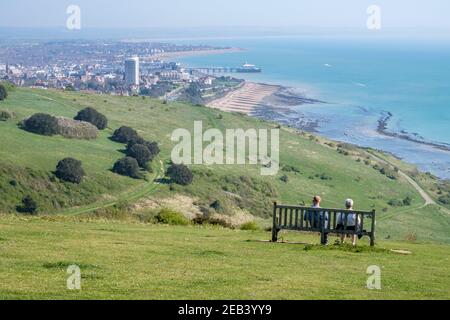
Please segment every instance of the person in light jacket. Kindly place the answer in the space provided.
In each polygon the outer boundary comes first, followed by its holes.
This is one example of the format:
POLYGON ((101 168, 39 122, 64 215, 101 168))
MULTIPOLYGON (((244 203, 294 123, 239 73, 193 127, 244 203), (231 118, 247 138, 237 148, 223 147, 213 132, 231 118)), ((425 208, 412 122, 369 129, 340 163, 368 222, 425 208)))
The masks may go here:
MULTIPOLYGON (((343 231, 356 231, 360 223, 360 218, 358 215, 358 221, 356 221, 357 214, 351 212, 353 210, 354 202, 352 199, 346 199, 345 202, 345 208, 350 212, 346 213, 339 213, 337 225, 337 229, 343 231)), ((346 238, 349 234, 341 233, 341 243, 344 243, 346 238)), ((356 244, 356 239, 357 235, 353 233, 352 238, 352 245, 355 246, 356 244)))

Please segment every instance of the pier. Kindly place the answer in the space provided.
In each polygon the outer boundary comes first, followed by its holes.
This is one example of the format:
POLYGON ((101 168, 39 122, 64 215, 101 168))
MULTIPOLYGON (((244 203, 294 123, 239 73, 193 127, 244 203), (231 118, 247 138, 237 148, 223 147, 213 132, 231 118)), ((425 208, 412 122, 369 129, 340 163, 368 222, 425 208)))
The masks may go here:
POLYGON ((195 72, 211 74, 224 73, 238 73, 239 68, 227 67, 199 67, 195 68, 186 68, 187 71, 191 73, 195 72))

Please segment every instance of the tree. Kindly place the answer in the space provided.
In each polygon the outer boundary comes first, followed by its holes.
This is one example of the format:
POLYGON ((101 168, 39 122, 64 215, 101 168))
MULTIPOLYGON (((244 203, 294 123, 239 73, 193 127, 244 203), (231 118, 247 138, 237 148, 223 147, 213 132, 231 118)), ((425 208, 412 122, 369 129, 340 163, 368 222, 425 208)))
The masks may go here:
POLYGON ((8 96, 8 93, 6 87, 2 84, 0 84, 0 101, 1 101, 5 100, 8 96))
POLYGON ((22 200, 22 205, 17 207, 17 212, 32 214, 32 215, 36 214, 38 210, 38 206, 31 196, 27 195, 22 200))
POLYGON ((142 177, 139 170, 139 166, 137 160, 133 158, 129 157, 126 157, 119 160, 114 164, 113 171, 114 172, 121 175, 126 176, 137 179, 139 179, 142 177))
POLYGON ((128 156, 136 159, 138 163, 141 168, 145 168, 148 162, 149 162, 153 159, 151 154, 149 150, 145 145, 139 144, 134 144, 127 152, 128 156))
POLYGON ((139 144, 140 145, 144 145, 149 151, 151 155, 150 160, 148 161, 152 161, 160 152, 160 149, 158 145, 158 143, 154 142, 147 141, 142 138, 139 136, 137 136, 130 141, 127 146, 126 152, 129 153, 131 148, 135 145, 139 144))
POLYGON ((139 137, 136 131, 130 127, 122 126, 122 127, 116 130, 111 138, 114 141, 121 143, 127 143, 139 137))
POLYGON ((24 121, 24 129, 30 132, 38 134, 50 136, 58 133, 58 122, 56 118, 50 115, 42 113, 37 113, 32 116, 24 121))
POLYGON ((103 130, 107 127, 108 121, 105 115, 102 114, 93 108, 89 107, 88 107, 78 112, 78 113, 74 120, 83 121, 88 122, 96 126, 99 130, 103 130))
POLYGON ((181 185, 188 185, 192 183, 193 179, 193 175, 189 168, 186 166, 182 164, 176 165, 178 164, 173 164, 167 169, 167 174, 174 183, 181 185))
POLYGON ((55 175, 60 179, 64 181, 69 182, 76 184, 80 183, 85 175, 85 171, 83 170, 81 161, 71 158, 66 158, 58 162, 56 169, 55 175))

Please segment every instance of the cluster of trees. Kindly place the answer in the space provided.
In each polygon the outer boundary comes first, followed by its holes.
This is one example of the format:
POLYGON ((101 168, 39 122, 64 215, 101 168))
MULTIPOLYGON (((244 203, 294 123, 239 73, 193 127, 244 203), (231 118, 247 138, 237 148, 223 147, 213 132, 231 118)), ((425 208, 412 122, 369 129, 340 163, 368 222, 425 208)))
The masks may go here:
MULTIPOLYGON (((57 118, 51 115, 43 113, 36 113, 29 118, 23 121, 23 128, 27 131, 38 134, 43 135, 49 136, 59 134, 61 130, 60 125, 57 118)), ((106 129, 108 122, 107 117, 92 108, 88 107, 80 111, 73 120, 86 122, 91 124, 100 130, 106 129)), ((89 134, 90 137, 93 134, 89 134)), ((79 134, 82 136, 82 133, 79 134)))
POLYGON ((0 101, 1 101, 5 100, 8 96, 8 93, 6 87, 2 84, 0 84, 0 101))
POLYGON ((113 172, 123 175, 138 179, 142 177, 140 172, 140 168, 149 170, 150 166, 149 165, 160 152, 160 148, 156 142, 147 141, 143 138, 133 129, 129 127, 123 126, 114 132, 111 138, 114 141, 127 144, 126 151, 125 150, 126 157, 121 159, 116 162, 113 168, 113 172))

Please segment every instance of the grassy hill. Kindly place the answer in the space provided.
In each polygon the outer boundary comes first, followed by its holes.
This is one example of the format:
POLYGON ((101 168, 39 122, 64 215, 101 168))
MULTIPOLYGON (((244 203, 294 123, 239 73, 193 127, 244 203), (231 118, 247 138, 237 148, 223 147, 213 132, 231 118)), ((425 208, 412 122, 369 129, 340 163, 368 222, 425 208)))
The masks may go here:
MULTIPOLYGON (((270 233, 261 231, 254 232, 212 227, 177 227, 62 216, 23 218, 10 215, 0 217, 1 232, 0 237, 0 299, 320 299, 450 299, 449 261, 450 249, 449 245, 421 244, 410 242, 383 241, 373 250, 363 245, 356 251, 346 247, 328 247, 259 242, 270 238, 270 233), (67 291, 67 267, 74 264, 81 268, 81 291, 67 291), (372 265, 381 267, 381 290, 366 290, 367 268, 372 265), (412 254, 404 255, 393 253, 389 249, 411 250, 412 254)), ((294 233, 284 233, 285 240, 294 241, 317 242, 317 236, 294 233)))
MULTIPOLYGON (((270 215, 272 201, 295 204, 302 202, 309 203, 313 195, 319 194, 324 198, 323 206, 341 207, 345 198, 352 197, 359 209, 376 209, 379 214, 378 230, 380 239, 413 239, 424 241, 450 242, 448 235, 450 230, 448 213, 436 205, 423 206, 424 201, 416 189, 405 179, 397 174, 397 179, 391 179, 380 172, 380 154, 347 145, 339 146, 328 140, 282 127, 281 134, 280 159, 283 169, 274 177, 261 177, 259 166, 191 166, 194 173, 194 183, 186 187, 155 183, 155 179, 163 176, 164 166, 169 159, 174 143, 170 141, 172 130, 179 128, 193 129, 194 121, 203 120, 203 128, 274 128, 274 124, 238 114, 229 114, 206 108, 178 103, 165 104, 158 100, 144 99, 140 97, 120 97, 48 90, 18 89, 11 92, 8 99, 0 103, 0 109, 14 114, 14 119, 0 123, 0 133, 2 145, 0 152, 0 211, 12 213, 24 195, 31 194, 39 203, 42 214, 73 214, 86 213, 108 206, 116 205, 131 207, 132 214, 151 210, 158 206, 169 206, 179 211, 188 210, 195 212, 211 210, 210 205, 218 200, 221 205, 220 213, 238 221, 241 216, 250 214, 259 218, 262 225, 268 224, 266 220, 270 215), (101 133, 94 141, 66 139, 60 136, 44 137, 23 131, 16 125, 20 121, 38 111, 71 118, 80 110, 88 106, 94 107, 109 118, 109 128, 101 133), (160 143, 162 152, 153 164, 154 174, 148 174, 146 180, 136 180, 116 175, 110 171, 115 161, 123 156, 124 145, 108 140, 114 129, 124 125, 133 127, 145 138, 160 143), (88 176, 77 186, 58 181, 52 173, 58 161, 69 156, 81 160, 88 176), (397 207, 387 204, 394 199, 401 199, 412 198, 412 205, 397 207), (287 183, 279 180, 284 174, 288 177, 287 183)), ((431 177, 420 175, 421 185, 431 189, 437 182, 431 177)), ((394 161, 390 156, 381 155, 387 159, 394 161)), ((396 161, 396 167, 405 165, 396 161)))

